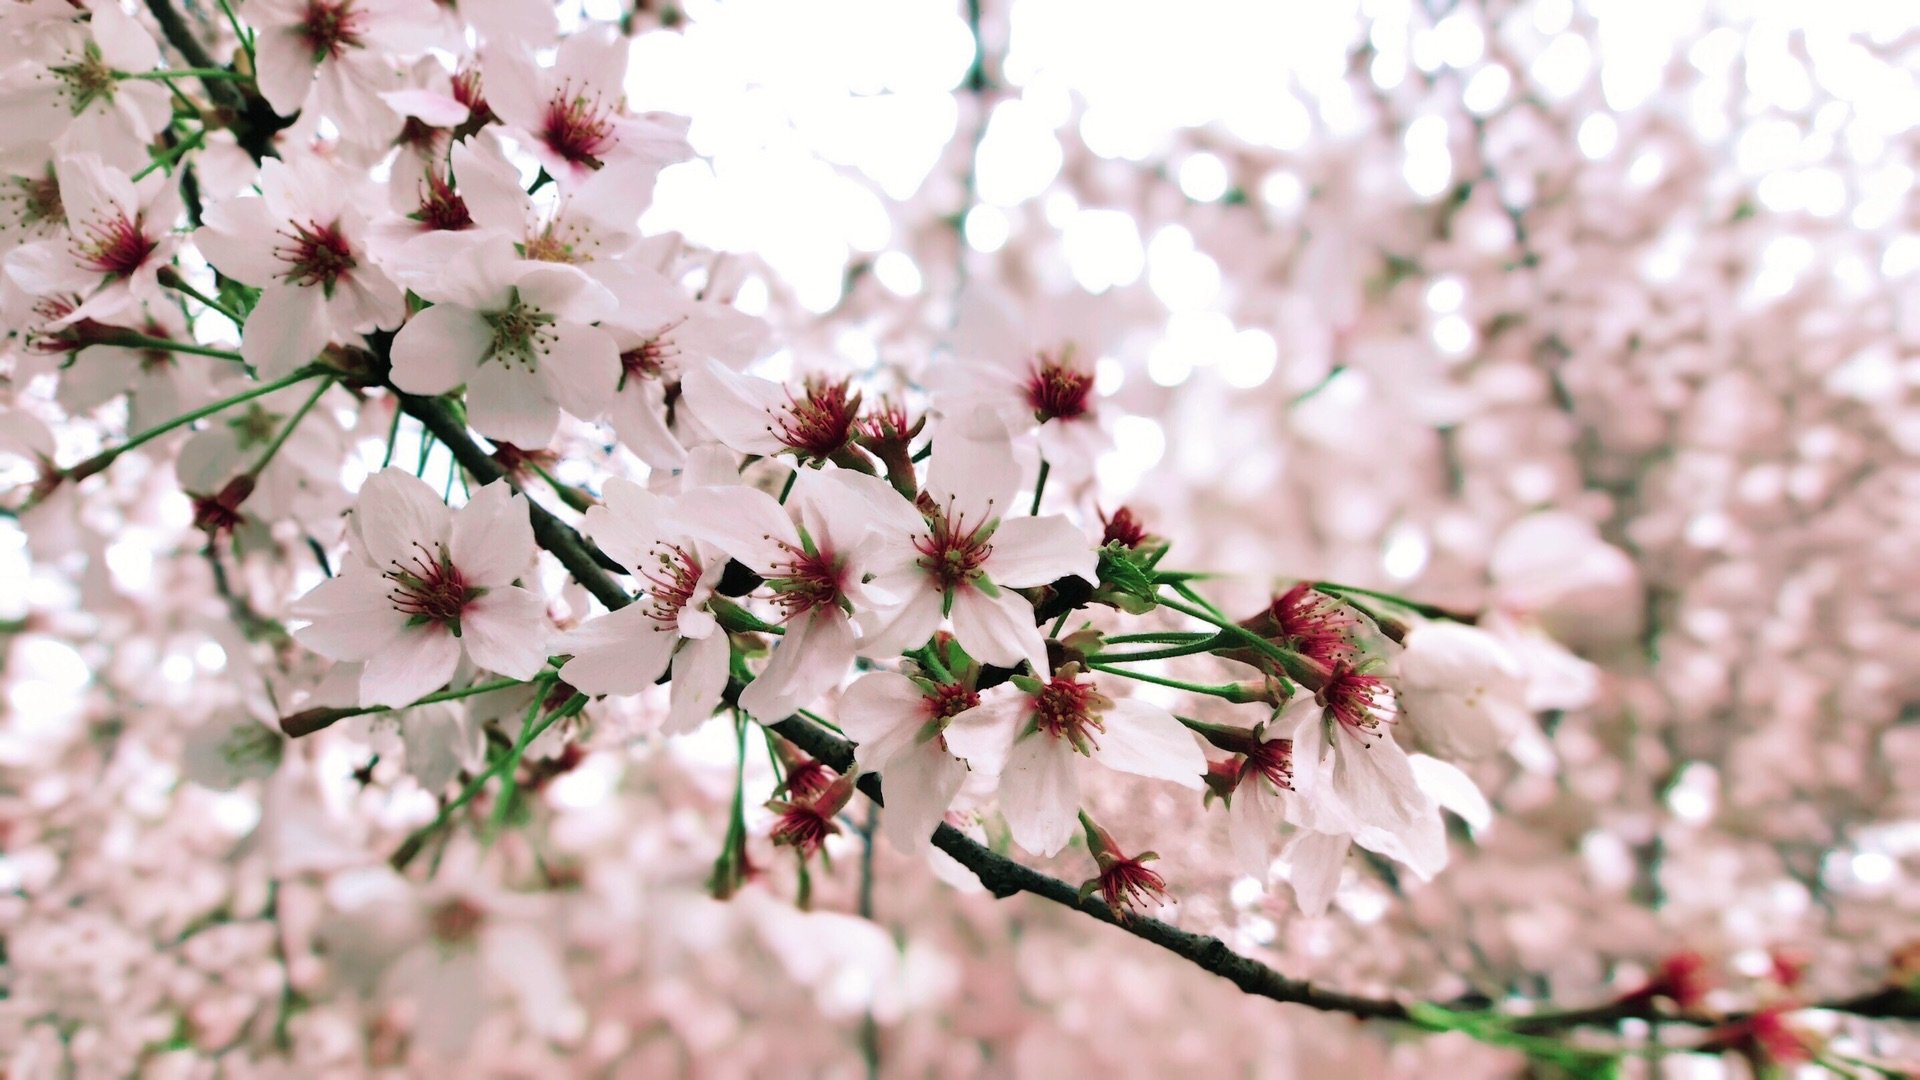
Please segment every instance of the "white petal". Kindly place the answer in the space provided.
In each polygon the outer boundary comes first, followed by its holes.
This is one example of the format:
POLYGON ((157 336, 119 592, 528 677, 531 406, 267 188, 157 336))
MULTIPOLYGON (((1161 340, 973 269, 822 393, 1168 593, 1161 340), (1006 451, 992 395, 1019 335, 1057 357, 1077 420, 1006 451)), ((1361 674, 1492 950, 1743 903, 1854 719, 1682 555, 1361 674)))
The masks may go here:
POLYGON ((621 368, 619 353, 611 337, 601 329, 576 323, 561 323, 555 328, 551 352, 542 358, 539 369, 553 397, 566 411, 579 418, 593 420, 603 415, 614 398, 621 368))
POLYGON ((394 566, 407 566, 422 558, 438 558, 438 546, 448 538, 452 514, 435 490, 404 469, 392 467, 370 476, 362 487, 354 514, 368 561, 383 572, 394 566))
POLYGON ((787 404, 787 394, 780 386, 767 380, 735 373, 713 360, 686 371, 682 382, 684 399, 700 421, 728 446, 743 453, 770 455, 780 452, 786 444, 773 431, 774 418, 783 412, 787 404))
POLYGON ((1050 857, 1066 846, 1076 828, 1080 799, 1075 753, 1064 740, 1036 732, 1017 741, 1009 755, 998 789, 1000 806, 1016 842, 1027 851, 1050 857))
POLYGON ((445 394, 469 380, 492 346, 492 329, 479 313, 454 304, 439 304, 414 314, 398 332, 391 345, 392 366, 391 375, 394 385, 407 393, 430 395, 445 394))
POLYGON ((1409 755, 1409 762, 1419 787, 1443 807, 1459 816, 1475 834, 1483 832, 1491 824, 1492 810, 1484 796, 1466 773, 1450 763, 1422 754, 1409 755))
POLYGON ((1093 584, 1096 580, 1097 556, 1092 543, 1080 529, 1064 516, 1049 515, 1042 517, 1016 517, 1004 519, 992 538, 992 552, 982 568, 996 585, 1020 588, 1049 584, 1064 577, 1078 576, 1093 584))
POLYGON ((1117 699, 1104 715, 1105 731, 1097 736, 1092 758, 1104 766, 1132 774, 1171 781, 1198 790, 1204 786, 1203 776, 1207 770, 1205 755, 1195 736, 1167 711, 1137 699, 1117 699))
MULTIPOLYGON (((922 587, 910 594, 906 603, 897 608, 879 613, 863 621, 863 635, 859 645, 860 655, 874 659, 885 659, 900 655, 907 649, 919 647, 928 641, 941 622, 942 595, 930 587, 922 587)), ((916 572, 922 585, 931 586, 931 580, 916 572)))
POLYGON ((954 754, 967 760, 974 770, 990 776, 999 776, 1005 769, 1015 736, 1024 725, 1032 706, 1032 699, 1008 684, 983 692, 981 703, 952 717, 944 734, 949 750, 954 754))
POLYGON ((731 648, 726 634, 715 634, 703 639, 690 641, 675 654, 672 665, 673 675, 669 716, 662 730, 669 734, 692 731, 712 716, 719 707, 727 679, 731 648))
POLYGON ((1269 879, 1276 845, 1280 835, 1281 824, 1278 797, 1265 789, 1266 781, 1256 776, 1241 783, 1233 793, 1228 812, 1228 832, 1231 851, 1242 871, 1264 883, 1269 879))
POLYGON ((1300 909, 1305 915, 1317 916, 1324 913, 1339 883, 1350 842, 1346 836, 1302 831, 1289 846, 1285 854, 1290 867, 1290 877, 1300 909))
POLYGON ((334 578, 328 579, 297 601, 293 610, 296 616, 313 620, 312 624, 294 632, 296 640, 309 649, 335 660, 363 661, 388 647, 404 628, 406 620, 395 611, 388 595, 392 584, 372 571, 350 567, 334 578))
POLYGON ((404 706, 443 687, 452 676, 461 655, 461 644, 444 628, 434 625, 422 625, 398 636, 390 645, 367 660, 361 679, 361 703, 365 706, 382 705, 392 707, 404 706))
POLYGON ((858 679, 841 694, 837 715, 841 729, 857 744, 856 755, 861 768, 873 771, 882 771, 896 755, 911 749, 930 719, 926 698, 920 686, 905 676, 894 672, 873 672, 858 679))
POLYGON ((980 410, 942 423, 935 432, 925 491, 940 510, 962 519, 969 528, 1009 514, 1020 477, 1010 435, 1002 423, 991 412, 980 410))
POLYGON ((255 368, 262 379, 275 379, 291 373, 313 360, 331 338, 331 321, 326 316, 323 296, 319 289, 286 284, 270 284, 264 290, 258 302, 248 316, 242 337, 241 352, 244 360, 255 368))
POLYGON ((483 587, 506 585, 526 574, 535 556, 536 548, 526 497, 516 494, 504 480, 497 480, 476 490, 468 503, 452 514, 449 551, 454 566, 469 585, 483 587))
POLYGON ((539 449, 548 446, 558 426, 559 410, 542 378, 518 364, 509 366, 496 359, 481 364, 469 381, 467 400, 471 426, 495 441, 504 441, 525 449, 539 449))
POLYGON ((910 854, 927 851, 932 835, 966 779, 968 770, 965 764, 941 748, 938 740, 928 740, 895 757, 884 772, 886 802, 881 818, 882 829, 897 849, 910 854))
POLYGON ((554 646, 555 650, 574 654, 561 670, 561 677, 587 694, 638 694, 654 684, 666 669, 679 638, 673 631, 661 629, 645 605, 635 604, 596 618, 563 636, 554 646))
POLYGON ((955 592, 951 612, 954 636, 972 657, 1004 668, 1015 666, 1023 660, 1028 661, 1036 673, 1048 671, 1044 638, 1035 624, 1031 604, 1019 594, 1002 588, 995 597, 989 597, 973 586, 964 586, 955 592))
POLYGON ((1345 731, 1344 726, 1336 725, 1332 790, 1360 824, 1392 830, 1413 822, 1423 811, 1426 798, 1419 790, 1405 752, 1386 731, 1366 742, 1345 731))
POLYGON ((759 489, 738 486, 699 488, 682 493, 674 505, 688 536, 712 544, 762 575, 772 574, 792 557, 781 545, 799 546, 799 536, 786 510, 772 497, 759 489))
POLYGON ((770 724, 786 718, 795 709, 809 704, 842 678, 854 659, 854 632, 850 622, 840 610, 816 609, 786 623, 786 634, 773 649, 773 656, 762 673, 740 694, 740 706, 757 721, 770 724))
POLYGON ((512 678, 527 679, 538 673, 547 659, 548 628, 545 601, 534 593, 516 586, 495 586, 466 606, 461 617, 462 638, 468 654, 477 666, 512 678))

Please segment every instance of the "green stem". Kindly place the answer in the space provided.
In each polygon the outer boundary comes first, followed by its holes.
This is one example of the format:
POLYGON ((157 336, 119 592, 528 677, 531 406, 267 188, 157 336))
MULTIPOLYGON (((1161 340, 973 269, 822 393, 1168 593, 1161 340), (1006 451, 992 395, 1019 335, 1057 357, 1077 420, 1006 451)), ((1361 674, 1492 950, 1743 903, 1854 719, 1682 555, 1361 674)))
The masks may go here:
POLYGON ((231 407, 276 391, 324 373, 324 368, 311 365, 274 382, 262 385, 191 411, 140 433, 119 446, 110 448, 65 471, 66 478, 76 482, 106 469, 120 455, 168 432, 231 407))
POLYGON ((1102 639, 1107 644, 1185 644, 1212 639, 1218 635, 1201 632, 1154 632, 1111 636, 1102 639))
POLYGON ((241 363, 245 362, 239 353, 205 346, 190 342, 185 342, 134 333, 129 331, 110 335, 95 343, 126 348, 166 351, 206 356, 241 363))
POLYGON ((169 168, 185 153, 199 146, 204 140, 206 132, 203 127, 179 141, 163 154, 153 159, 145 166, 131 176, 131 180, 137 182, 156 170, 164 167, 169 168))
POLYGON ((226 306, 218 300, 201 292, 171 267, 164 267, 157 273, 157 281, 162 285, 180 292, 191 297, 210 309, 224 316, 237 327, 243 326, 246 320, 245 316, 226 306))
POLYGON ((531 465, 535 472, 542 478, 567 506, 577 512, 584 513, 595 504, 593 499, 581 492, 559 481, 538 465, 531 465))
POLYGON ((527 681, 512 679, 501 679, 458 689, 451 689, 430 694, 404 706, 374 706, 347 708, 312 708, 283 717, 280 722, 283 731, 291 737, 300 737, 322 729, 340 720, 365 715, 382 713, 465 698, 526 685, 527 681))
POLYGON ((1284 649, 1232 622, 1227 617, 1162 596, 1159 601, 1161 605, 1217 627, 1257 651, 1275 660, 1287 675, 1311 687, 1318 688, 1326 673, 1311 661, 1297 653, 1284 649))
POLYGON ((1209 696, 1218 697, 1232 702, 1241 703, 1257 700, 1241 687, 1233 684, 1215 685, 1198 684, 1139 672, 1090 661, 1088 665, 1091 669, 1139 681, 1209 696))
POLYGON ((1042 458, 1040 464, 1036 485, 1030 510, 1031 515, 1039 515, 1043 495, 1050 472, 1050 463, 1042 458))
POLYGON ((1133 662, 1174 658, 1210 652, 1217 644, 1218 635, 1209 635, 1204 640, 1183 645, 1160 649, 1132 652, 1112 653, 1100 652, 1088 659, 1110 663, 1133 662))
POLYGON ((124 80, 170 80, 178 78, 220 79, 238 81, 252 81, 252 76, 242 73, 220 68, 175 68, 138 73, 115 72, 115 77, 124 80))
POLYGON ((257 71, 255 48, 255 35, 250 31, 243 28, 232 8, 227 0, 219 0, 221 9, 225 14, 248 60, 248 69, 257 71))
MULTIPOLYGON (((475 778, 425 826, 413 833, 390 858, 389 862, 395 870, 404 870, 429 839, 469 802, 496 776, 517 764, 531 742, 556 722, 577 712, 587 702, 586 694, 575 693, 569 700, 526 728, 510 750, 475 778)), ((537 684, 543 691, 546 683, 537 684)))
POLYGON ((800 471, 796 468, 790 473, 785 482, 778 498, 779 502, 784 505, 794 486, 800 471))
POLYGON ((1336 595, 1349 594, 1363 596, 1393 604, 1428 618, 1470 623, 1477 621, 1477 617, 1471 614, 1458 612, 1436 605, 1421 602, 1388 592, 1324 581, 1314 581, 1311 586, 1317 590, 1336 595))
POLYGON ((335 377, 330 374, 322 378, 314 391, 298 409, 275 437, 274 441, 269 445, 251 471, 252 475, 257 478, 276 455, 298 425, 318 401, 334 383, 335 377))

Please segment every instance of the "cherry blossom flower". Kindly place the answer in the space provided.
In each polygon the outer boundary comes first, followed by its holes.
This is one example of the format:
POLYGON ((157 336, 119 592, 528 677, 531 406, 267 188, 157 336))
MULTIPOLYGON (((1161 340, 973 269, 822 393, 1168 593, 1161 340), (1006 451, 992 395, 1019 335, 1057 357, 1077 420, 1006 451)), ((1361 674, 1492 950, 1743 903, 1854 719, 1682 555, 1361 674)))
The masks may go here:
POLYGON ((1017 312, 1014 302, 998 290, 983 286, 970 289, 963 298, 954 344, 957 362, 929 373, 939 412, 959 416, 985 407, 996 414, 1017 437, 1036 431, 1042 458, 1069 480, 1089 476, 1094 459, 1112 443, 1102 424, 1094 367, 1105 337, 1097 316, 1078 297, 1017 312))
POLYGON ((1195 737, 1166 710, 1134 698, 1110 698, 1082 678, 1075 664, 1066 666, 1045 681, 1016 675, 1012 692, 984 692, 981 704, 954 717, 944 733, 949 748, 976 769, 998 778, 998 801, 1016 842, 1036 854, 1053 856, 1071 839, 1081 802, 1081 788, 1092 764, 1200 790, 1208 765, 1195 737))
POLYGON ((707 606, 727 561, 716 548, 687 536, 675 499, 653 493, 623 478, 609 481, 601 505, 588 509, 584 524, 589 535, 612 558, 631 569, 645 584, 642 599, 617 611, 594 618, 562 636, 555 648, 574 654, 561 670, 562 678, 588 694, 636 694, 652 686, 671 665, 671 706, 662 730, 670 735, 689 732, 707 720, 718 708, 726 683, 731 649, 726 635, 707 606))
POLYGON ((531 678, 546 663, 545 601, 512 582, 526 574, 533 560, 534 543, 525 499, 500 482, 479 488, 467 504, 452 511, 423 482, 399 469, 386 469, 370 478, 362 489, 354 518, 354 557, 338 574, 304 596, 295 611, 312 622, 294 633, 299 642, 332 659, 365 663, 360 692, 362 705, 404 706, 446 684, 463 654, 480 667, 512 678, 531 678))
POLYGON ((406 314, 402 291, 370 261, 365 245, 366 223, 356 199, 355 186, 330 166, 312 157, 291 164, 272 159, 261 164, 260 196, 238 198, 208 207, 193 240, 221 273, 263 290, 245 322, 241 356, 266 378, 284 375, 312 360, 328 342, 399 325, 406 314))
POLYGON ((850 379, 816 375, 805 378, 797 391, 766 379, 734 371, 714 358, 686 370, 682 384, 687 403, 702 423, 720 442, 742 453, 766 456, 788 454, 805 461, 824 462, 852 447, 862 398, 850 379))
POLYGON ((891 501, 899 510, 886 516, 887 523, 904 522, 904 528, 894 529, 873 564, 874 584, 900 600, 900 605, 868 622, 871 652, 895 653, 927 641, 944 617, 950 618, 956 639, 973 657, 1005 667, 1026 660, 1036 672, 1047 669, 1044 640, 1036 626, 1031 603, 1012 589, 1048 584, 1072 575, 1095 581, 1097 556, 1089 539, 1064 515, 1008 516, 1020 478, 1008 434, 990 414, 978 413, 945 423, 936 432, 924 497, 932 508, 923 516, 909 514, 897 495, 891 501))
POLYGON ((1357 824, 1392 831, 1412 827, 1427 810, 1405 752, 1393 738, 1392 729, 1396 714, 1391 691, 1382 677, 1362 673, 1343 661, 1336 663, 1325 683, 1312 696, 1300 695, 1282 713, 1281 722, 1292 725, 1295 788, 1310 800, 1321 794, 1310 781, 1320 776, 1323 763, 1330 767, 1330 792, 1357 824))
POLYGON ((435 42, 437 17, 429 0, 250 0, 246 16, 255 29, 259 90, 276 112, 286 117, 309 111, 330 117, 348 139, 383 143, 399 125, 398 116, 381 101, 380 92, 399 88, 389 57, 419 54, 435 42))
MULTIPOLYGON (((108 344, 93 344, 77 349, 60 379, 57 400, 71 413, 84 413, 124 394, 128 401, 128 425, 131 430, 145 430, 203 403, 211 394, 206 359, 159 348, 142 349, 108 344)), ((134 327, 142 336, 164 340, 190 340, 186 326, 176 307, 160 305, 146 308, 134 327)))
POLYGON ((654 167, 690 156, 684 119, 666 114, 630 114, 623 105, 629 42, 610 27, 599 27, 565 37, 551 67, 538 66, 520 44, 494 43, 483 53, 489 100, 494 112, 520 135, 548 173, 566 187, 583 181, 604 166, 621 162, 638 162, 654 167))
POLYGON ((1152 908, 1163 906, 1169 899, 1164 881, 1159 874, 1147 868, 1144 864, 1159 857, 1150 851, 1126 857, 1110 833, 1082 812, 1079 819, 1084 828, 1090 854, 1094 857, 1099 871, 1096 877, 1083 883, 1079 891, 1082 899, 1098 893, 1116 919, 1124 923, 1152 908))
POLYGON ((842 728, 857 744, 855 757, 862 771, 879 772, 887 786, 888 799, 880 824, 895 848, 908 853, 926 852, 931 836, 967 777, 967 765, 950 751, 942 733, 954 717, 979 705, 981 696, 961 683, 941 682, 884 671, 863 675, 842 693, 837 714, 842 728))
POLYGON ((516 260, 508 240, 496 236, 468 262, 448 272, 426 296, 436 304, 410 318, 393 340, 393 382, 410 393, 436 395, 466 385, 471 424, 484 435, 525 448, 545 446, 557 429, 561 408, 586 419, 597 416, 612 395, 620 370, 619 353, 608 333, 591 324, 613 311, 614 297, 573 267, 516 260))
POLYGON ((177 189, 164 175, 152 174, 135 183, 127 174, 88 152, 63 155, 55 164, 68 230, 64 237, 24 245, 7 254, 5 271, 15 284, 33 296, 76 295, 83 298, 47 325, 54 329, 87 319, 106 321, 137 314, 141 304, 163 302, 157 273, 171 258, 178 241, 171 232, 182 208, 177 189))
POLYGON ((759 357, 771 335, 766 323, 724 304, 691 299, 680 286, 652 270, 636 267, 616 287, 621 306, 605 325, 620 350, 621 373, 608 419, 621 440, 643 461, 654 468, 677 469, 686 460, 686 448, 667 423, 668 396, 679 396, 685 373, 711 361, 735 371, 759 357))
POLYGON ((856 644, 855 613, 874 608, 880 601, 866 587, 868 559, 876 537, 868 508, 872 495, 860 490, 862 480, 885 487, 880 481, 843 471, 800 471, 785 506, 763 491, 739 485, 692 488, 681 495, 678 506, 687 533, 714 545, 764 578, 784 628, 767 665, 740 695, 740 706, 758 721, 774 724, 839 681, 854 659, 856 644))
POLYGON ((79 4, 64 9, 68 19, 45 21, 26 43, 25 59, 0 67, 0 150, 53 142, 103 158, 114 167, 130 171, 140 168, 146 160, 145 148, 167 127, 172 111, 170 94, 159 81, 120 79, 118 73, 145 73, 159 66, 160 52, 148 31, 112 0, 92 0, 82 8, 90 17, 83 23, 70 20, 79 4))

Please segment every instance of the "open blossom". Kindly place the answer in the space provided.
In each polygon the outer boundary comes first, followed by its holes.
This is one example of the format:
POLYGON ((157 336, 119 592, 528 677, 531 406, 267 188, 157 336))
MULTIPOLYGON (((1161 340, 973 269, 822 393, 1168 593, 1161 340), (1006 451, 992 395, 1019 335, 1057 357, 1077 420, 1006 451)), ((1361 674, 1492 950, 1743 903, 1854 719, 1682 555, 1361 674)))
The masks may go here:
POLYGON ((875 585, 893 595, 899 605, 869 622, 872 653, 894 653, 923 644, 946 617, 950 618, 956 639, 973 657, 1005 667, 1027 661, 1036 672, 1047 669, 1045 643, 1036 625, 1031 602, 1011 589, 1045 585, 1070 575, 1095 580, 1097 556, 1089 539, 1066 516, 1009 515, 1020 478, 1007 432, 990 413, 945 422, 936 432, 924 499, 930 507, 924 515, 914 514, 897 495, 890 500, 899 510, 884 520, 903 523, 874 560, 875 585))
POLYGON ((689 367, 683 378, 684 397, 703 425, 724 444, 739 452, 766 456, 789 454, 805 461, 824 462, 852 446, 862 398, 850 379, 816 375, 805 378, 797 389, 732 369, 710 357, 705 363, 689 367))
POLYGON ((764 578, 784 629, 765 668, 740 695, 740 706, 757 720, 773 724, 814 699, 841 679, 854 659, 857 633, 852 615, 879 604, 865 583, 873 535, 869 495, 859 489, 863 481, 884 487, 881 481, 849 472, 801 470, 784 506, 765 492, 738 484, 695 488, 679 497, 683 526, 693 536, 708 541, 764 578))
POLYGON ((888 794, 880 825, 894 846, 905 853, 925 852, 933 833, 966 779, 968 767, 949 749, 943 733, 954 717, 980 704, 980 695, 960 682, 940 682, 885 671, 869 673, 856 680, 840 697, 838 715, 840 726, 856 743, 856 758, 861 770, 880 773, 888 794))
POLYGON ((563 636, 555 647, 573 654, 560 673, 570 684, 589 694, 636 694, 653 685, 671 664, 671 705, 663 730, 671 735, 691 731, 715 713, 726 684, 731 647, 708 606, 727 561, 717 548, 687 536, 675 501, 617 477, 605 488, 603 505, 589 508, 585 520, 587 534, 612 558, 630 569, 643 584, 642 598, 617 611, 593 618, 563 636))
POLYGON ((1296 789, 1308 794, 1302 780, 1318 776, 1323 762, 1330 768, 1330 792, 1358 824, 1392 830, 1411 826, 1426 810, 1405 751, 1394 741, 1392 728, 1396 715, 1392 694, 1384 679, 1340 662, 1313 696, 1301 695, 1288 705, 1282 719, 1297 723, 1292 734, 1296 789))
MULTIPOLYGON (((209 360, 160 348, 141 348, 95 343, 78 349, 61 376, 57 398, 69 413, 83 413, 124 394, 128 401, 128 429, 145 430, 201 404, 209 398, 209 360)), ((141 317, 130 327, 143 336, 165 340, 191 340, 178 309, 164 304, 145 308, 141 317)))
POLYGON ((246 16, 255 29, 259 90, 276 112, 286 117, 312 110, 331 118, 348 140, 386 140, 400 120, 380 99, 380 92, 399 88, 390 57, 417 54, 434 43, 436 15, 430 0, 249 0, 246 16))
POLYGON ((518 260, 509 241, 496 236, 424 294, 436 304, 412 316, 393 340, 393 383, 412 394, 443 394, 465 384, 471 425, 488 437, 528 449, 546 446, 557 428, 561 409, 591 419, 604 410, 620 371, 617 348, 605 331, 591 324, 612 312, 615 300, 606 290, 572 267, 518 260))
POLYGON ((120 79, 118 73, 141 74, 159 67, 160 52, 151 35, 114 0, 95 0, 52 9, 66 18, 48 18, 14 45, 25 50, 11 53, 0 70, 0 152, 9 158, 17 148, 55 143, 103 157, 117 167, 131 171, 145 163, 145 149, 172 118, 171 95, 159 81, 120 79), (78 8, 89 15, 85 22, 73 21, 78 8))
POLYGON ((983 692, 981 704, 954 717, 946 731, 947 745, 976 769, 997 777, 999 804, 1017 843, 1036 854, 1054 855, 1071 840, 1081 802, 1081 788, 1092 764, 1201 789, 1207 761, 1193 735, 1166 710, 1134 698, 1109 698, 1071 664, 1043 680, 1016 676, 1011 688, 983 692))
POLYGON ((930 372, 937 408, 943 414, 959 416, 983 408, 993 411, 1019 437, 1035 431, 1042 458, 1070 480, 1089 476, 1094 459, 1112 443, 1102 424, 1095 374, 1104 323, 1077 298, 1062 298, 1021 313, 1011 299, 993 288, 974 287, 963 298, 954 344, 956 362, 930 372))
POLYGON ((513 582, 529 572, 535 549, 526 500, 500 481, 477 489, 466 505, 451 511, 427 485, 403 470, 389 468, 367 479, 355 510, 353 557, 338 575, 321 584, 298 603, 296 613, 313 621, 294 635, 303 644, 332 659, 365 663, 359 691, 362 705, 403 706, 447 684, 463 654, 477 666, 513 678, 530 679, 545 664, 547 627, 544 600, 513 582))
POLYGON ((137 182, 93 153, 63 154, 55 164, 59 193, 68 226, 65 235, 24 245, 7 255, 4 270, 13 283, 30 295, 41 297, 72 295, 81 298, 77 304, 63 304, 61 314, 46 325, 50 330, 88 319, 104 321, 137 315, 141 305, 165 302, 156 275, 170 260, 178 243, 172 232, 182 208, 178 190, 168 177, 153 173, 137 182))
POLYGON ((690 156, 684 118, 660 113, 634 114, 625 109, 625 86, 629 41, 610 27, 596 27, 566 36, 551 67, 537 66, 523 43, 491 43, 483 55, 490 104, 494 112, 523 138, 543 167, 565 187, 584 181, 605 165, 632 161, 655 167, 690 156))
POLYGON ((211 263, 224 274, 263 291, 246 320, 240 352, 267 379, 288 373, 309 362, 331 341, 398 326, 406 314, 402 291, 367 257, 365 218, 355 198, 355 185, 328 164, 309 156, 291 164, 272 159, 261 164, 260 196, 242 197, 208 207, 194 240, 211 263))
MULTIPOLYGON (((767 323, 723 303, 692 299, 681 286, 654 270, 634 266, 616 288, 622 306, 604 325, 620 350, 621 373, 607 417, 619 438, 643 461, 653 468, 676 469, 686 460, 685 442, 668 425, 668 400, 680 397, 685 374, 710 361, 735 371, 761 355, 770 339, 767 323)), ((682 409, 681 428, 688 426, 682 409)))

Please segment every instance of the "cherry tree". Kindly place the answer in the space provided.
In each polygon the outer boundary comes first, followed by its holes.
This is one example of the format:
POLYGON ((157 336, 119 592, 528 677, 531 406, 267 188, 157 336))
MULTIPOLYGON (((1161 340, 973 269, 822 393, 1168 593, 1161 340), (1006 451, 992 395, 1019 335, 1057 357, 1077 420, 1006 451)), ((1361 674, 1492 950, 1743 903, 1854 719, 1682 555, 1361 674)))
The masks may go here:
POLYGON ((1916 1068, 1920 939, 1913 934, 1919 549, 1912 26, 1888 11, 1580 10, 1571 2, 1097 7, 1070 1, 812 5, 38 0, 0 12, 0 464, 0 882, 7 918, 0 1039, 20 1076, 243 1073, 1030 1074, 1228 1070, 1266 1075, 1638 1075, 1685 1067, 1899 1076, 1916 1068))

